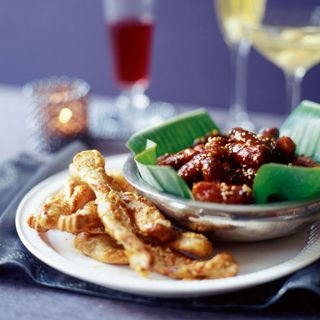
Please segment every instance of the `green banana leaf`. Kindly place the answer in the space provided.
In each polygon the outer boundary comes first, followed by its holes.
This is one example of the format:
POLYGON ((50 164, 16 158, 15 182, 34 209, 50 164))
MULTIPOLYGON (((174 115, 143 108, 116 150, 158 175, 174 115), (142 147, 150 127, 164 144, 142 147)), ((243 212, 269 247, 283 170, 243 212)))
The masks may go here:
POLYGON ((309 168, 283 165, 281 164, 272 163, 261 166, 255 179, 253 188, 255 196, 256 203, 265 203, 271 201, 295 201, 311 199, 320 196, 320 168, 309 168))
POLYGON ((157 156, 167 153, 174 153, 179 151, 192 145, 194 139, 201 137, 213 130, 219 130, 218 126, 213 121, 205 109, 197 109, 197 110, 179 115, 163 123, 149 129, 139 131, 130 138, 127 143, 127 147, 135 154, 142 152, 146 147, 147 140, 151 140, 157 144, 157 156))
POLYGON ((320 104, 315 103, 310 101, 304 100, 297 107, 289 116, 282 125, 280 129, 280 134, 283 136, 290 136, 294 140, 297 145, 297 153, 312 157, 315 161, 320 162, 320 104))
MULTIPOLYGON (((306 200, 312 198, 320 197, 320 168, 313 168, 295 167, 270 163, 262 166, 258 171, 254 181, 253 190, 255 197, 256 203, 267 203, 270 199, 277 200, 293 200, 291 201, 306 200)), ((320 162, 320 105, 310 101, 304 100, 296 108, 288 117, 280 128, 280 136, 290 136, 297 145, 297 155, 304 155, 312 157, 315 161, 320 162)))

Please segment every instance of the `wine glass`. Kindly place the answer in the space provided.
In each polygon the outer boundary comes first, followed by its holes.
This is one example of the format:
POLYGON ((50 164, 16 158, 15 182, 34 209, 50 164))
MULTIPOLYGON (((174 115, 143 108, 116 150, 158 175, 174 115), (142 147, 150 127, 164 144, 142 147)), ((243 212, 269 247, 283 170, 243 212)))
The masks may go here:
POLYGON ((315 1, 273 1, 269 0, 265 12, 265 17, 263 21, 258 23, 244 23, 244 32, 256 50, 273 63, 283 70, 286 79, 287 97, 287 113, 290 113, 297 105, 300 101, 301 97, 301 83, 304 76, 310 68, 320 62, 320 5, 315 5, 315 1))
POLYGON ((250 49, 250 42, 244 37, 243 32, 242 23, 246 21, 253 23, 259 22, 263 18, 265 6, 265 0, 214 0, 215 11, 217 16, 219 25, 223 35, 224 39, 230 50, 234 81, 233 96, 229 110, 228 120, 226 125, 228 129, 234 127, 240 126, 249 130, 254 130, 254 125, 248 116, 246 99, 247 91, 247 62, 250 49))
POLYGON ((149 99, 145 92, 149 85, 149 71, 153 33, 155 22, 154 12, 156 0, 103 0, 104 13, 106 20, 106 27, 109 34, 110 43, 113 59, 114 74, 115 80, 118 86, 122 91, 121 95, 116 99, 116 105, 113 126, 109 129, 117 133, 125 133, 128 135, 134 131, 161 121, 163 118, 171 116, 173 106, 166 104, 159 106, 150 103, 149 99))

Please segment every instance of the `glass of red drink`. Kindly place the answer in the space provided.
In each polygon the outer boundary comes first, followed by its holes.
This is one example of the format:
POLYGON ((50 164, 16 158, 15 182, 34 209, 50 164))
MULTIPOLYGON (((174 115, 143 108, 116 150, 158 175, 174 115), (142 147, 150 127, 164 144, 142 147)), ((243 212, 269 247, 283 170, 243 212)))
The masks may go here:
POLYGON ((110 23, 108 27, 109 29, 114 59, 115 74, 118 85, 124 89, 129 89, 135 86, 141 88, 145 88, 148 86, 149 78, 149 61, 151 40, 153 29, 153 20, 140 20, 133 18, 129 18, 110 23))
POLYGON ((113 60, 114 77, 117 84, 122 91, 116 102, 117 110, 116 114, 119 130, 133 131, 139 129, 157 122, 163 118, 161 114, 168 113, 168 106, 160 108, 150 105, 150 101, 145 92, 149 85, 149 74, 154 23, 154 9, 156 0, 103 0, 103 5, 106 22, 106 26, 109 37, 113 60))

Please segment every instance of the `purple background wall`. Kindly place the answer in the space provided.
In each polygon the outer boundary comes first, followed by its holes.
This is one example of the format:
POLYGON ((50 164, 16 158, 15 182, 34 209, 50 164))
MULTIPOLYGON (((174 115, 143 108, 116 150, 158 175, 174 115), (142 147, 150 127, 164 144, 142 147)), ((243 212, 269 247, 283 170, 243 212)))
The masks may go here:
MULTIPOLYGON (((21 85, 33 79, 53 75, 65 75, 81 77, 90 82, 95 93, 116 95, 118 91, 113 83, 110 62, 110 57, 106 39, 100 1, 96 0, 56 0, 52 1, 36 0, 0 0, 0 83, 21 85)), ((228 51, 218 30, 211 0, 159 0, 157 10, 157 23, 154 44, 151 87, 148 91, 150 96, 155 99, 198 105, 227 107, 229 102, 229 93, 231 86, 229 59, 228 51)), ((248 104, 250 110, 280 113, 285 112, 284 78, 281 71, 253 51, 250 56, 249 65, 249 87, 248 104)), ((320 78, 320 65, 309 71, 303 83, 303 97, 320 102, 319 82, 320 78)))

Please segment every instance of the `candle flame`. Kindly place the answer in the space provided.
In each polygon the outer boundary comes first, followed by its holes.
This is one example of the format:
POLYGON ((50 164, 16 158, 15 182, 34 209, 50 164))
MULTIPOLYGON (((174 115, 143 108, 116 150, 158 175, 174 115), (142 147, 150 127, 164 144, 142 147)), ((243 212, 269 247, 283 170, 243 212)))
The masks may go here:
POLYGON ((62 108, 59 113, 59 121, 64 124, 69 122, 73 114, 71 110, 68 108, 62 108))

